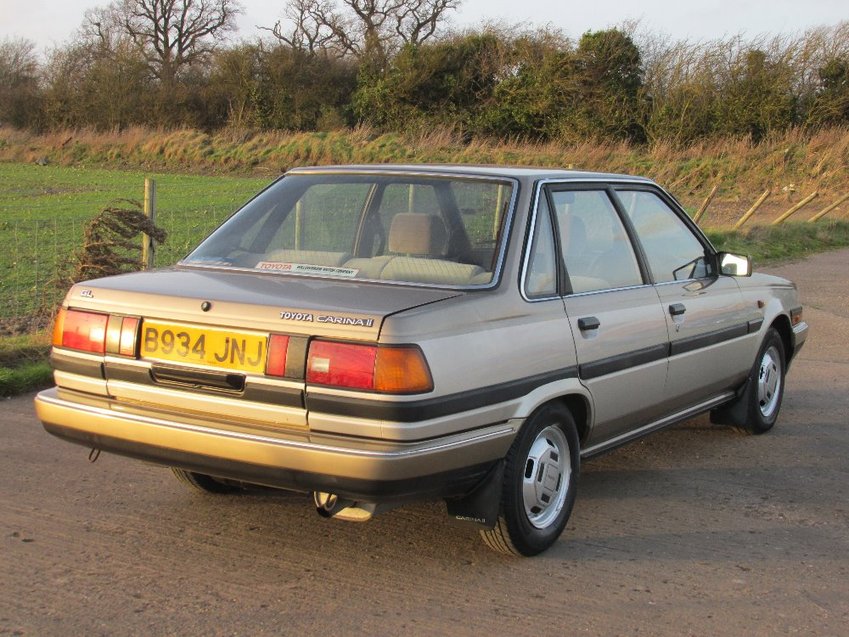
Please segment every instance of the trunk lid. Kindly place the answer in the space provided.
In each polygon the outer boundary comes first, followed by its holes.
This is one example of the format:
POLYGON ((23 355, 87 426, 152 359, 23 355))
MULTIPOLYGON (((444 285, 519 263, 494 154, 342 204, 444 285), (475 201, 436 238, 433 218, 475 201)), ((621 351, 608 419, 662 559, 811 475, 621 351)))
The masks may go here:
POLYGON ((147 318, 260 331, 359 340, 377 340, 384 318, 395 313, 461 295, 460 291, 414 287, 241 272, 176 267, 163 270, 133 273, 76 284, 69 292, 65 302, 70 306, 112 313, 135 315, 147 318))

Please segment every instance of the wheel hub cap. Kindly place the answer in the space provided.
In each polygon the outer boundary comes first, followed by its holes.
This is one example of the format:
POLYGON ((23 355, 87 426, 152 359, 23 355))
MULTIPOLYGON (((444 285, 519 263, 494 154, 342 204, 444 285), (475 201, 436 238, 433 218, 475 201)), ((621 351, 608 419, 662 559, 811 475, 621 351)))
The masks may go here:
POLYGON ((534 527, 542 529, 550 525, 556 518, 563 508, 571 478, 571 461, 568 443, 560 427, 552 425, 542 430, 531 445, 526 462, 522 488, 525 511, 529 521, 534 527))
POLYGON ((781 384, 781 367, 780 358, 777 350, 773 345, 764 352, 759 368, 757 387, 759 409, 763 417, 768 419, 773 415, 778 406, 781 384))

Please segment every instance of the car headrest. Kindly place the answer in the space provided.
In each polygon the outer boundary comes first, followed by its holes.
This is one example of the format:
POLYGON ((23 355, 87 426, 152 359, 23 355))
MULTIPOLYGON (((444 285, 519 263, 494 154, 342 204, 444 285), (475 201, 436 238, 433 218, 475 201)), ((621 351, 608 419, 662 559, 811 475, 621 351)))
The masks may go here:
POLYGON ((409 255, 420 255, 441 256, 445 253, 447 237, 447 233, 444 223, 438 216, 418 213, 399 213, 394 216, 390 228, 388 240, 388 249, 390 253, 409 255))

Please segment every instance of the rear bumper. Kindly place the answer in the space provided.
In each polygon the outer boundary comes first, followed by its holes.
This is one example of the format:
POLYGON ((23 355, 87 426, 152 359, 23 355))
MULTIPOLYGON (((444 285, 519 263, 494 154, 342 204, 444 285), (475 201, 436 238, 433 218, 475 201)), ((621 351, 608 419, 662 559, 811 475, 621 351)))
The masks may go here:
POLYGON ((54 389, 39 393, 35 401, 36 413, 48 432, 71 442, 169 466, 175 466, 220 477, 291 489, 324 491, 361 500, 377 501, 426 496, 452 496, 465 494, 485 475, 493 463, 504 457, 521 422, 509 422, 415 443, 393 443, 335 436, 253 429, 234 424, 197 422, 174 414, 130 407, 108 399, 54 389))

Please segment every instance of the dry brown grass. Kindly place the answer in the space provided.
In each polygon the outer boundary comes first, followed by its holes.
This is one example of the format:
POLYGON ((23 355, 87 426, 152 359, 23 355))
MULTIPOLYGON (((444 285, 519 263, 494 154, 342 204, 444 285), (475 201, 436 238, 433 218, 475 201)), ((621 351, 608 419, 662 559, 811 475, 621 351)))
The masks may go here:
MULTIPOLYGON (((58 131, 39 135, 0 127, 0 161, 32 162, 42 160, 60 164, 199 172, 274 173, 299 165, 353 163, 472 163, 571 167, 587 170, 648 175, 677 194, 688 208, 695 209, 715 183, 721 188, 707 215, 713 225, 729 225, 767 188, 773 195, 753 222, 769 220, 812 191, 820 191, 820 198, 798 216, 810 215, 849 190, 849 128, 833 128, 811 133, 798 129, 770 137, 756 145, 746 138, 729 138, 699 142, 683 148, 663 141, 644 147, 618 143, 585 141, 577 144, 537 143, 475 139, 466 142, 452 129, 438 129, 408 134, 380 133, 368 127, 320 133, 296 133, 229 129, 210 134, 194 130, 165 130, 134 127, 118 132, 99 132, 88 130, 58 131)), ((830 216, 845 219, 849 205, 845 204, 830 216)))

